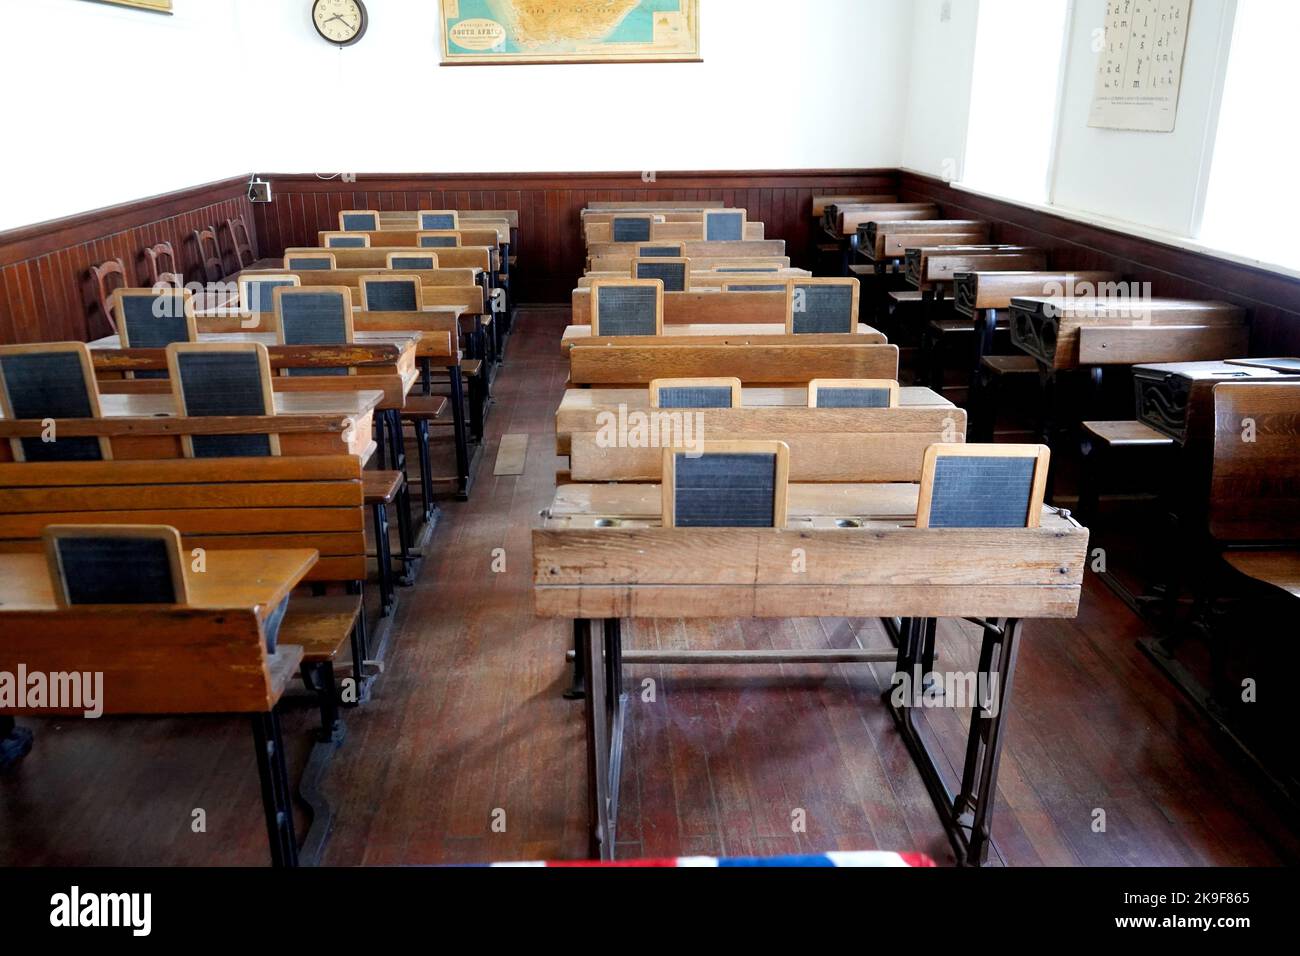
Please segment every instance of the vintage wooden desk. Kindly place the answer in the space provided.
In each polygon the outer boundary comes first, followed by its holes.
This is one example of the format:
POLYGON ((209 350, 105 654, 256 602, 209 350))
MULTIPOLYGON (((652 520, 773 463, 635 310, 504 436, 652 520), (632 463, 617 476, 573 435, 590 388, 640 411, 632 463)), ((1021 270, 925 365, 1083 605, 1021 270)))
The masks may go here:
POLYGON ((736 377, 745 385, 804 386, 814 378, 869 379, 897 379, 898 348, 889 344, 806 344, 813 336, 795 336, 796 344, 772 343, 701 344, 697 345, 660 344, 576 345, 570 350, 570 373, 567 387, 626 387, 647 386, 654 378, 697 377, 736 377))
MULTIPOLYGON (((277 866, 296 866, 299 850, 293 826, 293 803, 276 708, 304 656, 303 647, 281 642, 272 655, 266 652, 267 619, 318 562, 316 550, 299 548, 278 550, 227 550, 208 553, 204 574, 187 573, 189 604, 57 607, 46 555, 0 553, 0 625, 6 637, 0 644, 0 669, 13 673, 21 667, 49 673, 103 673, 103 713, 113 715, 246 714, 252 718, 255 748, 272 863, 277 866)), ((79 710, 5 708, 4 713, 82 716, 79 710)))
MULTIPOLYGON (((278 392, 380 391, 383 396, 379 407, 386 410, 401 409, 418 378, 417 353, 422 336, 420 332, 357 332, 353 344, 333 346, 290 346, 279 344, 275 332, 218 332, 199 334, 198 341, 215 343, 258 342, 267 347, 273 369, 347 366, 356 370, 355 374, 344 376, 273 376, 272 386, 278 392)), ((171 384, 167 379, 131 379, 120 377, 129 372, 167 369, 165 350, 156 348, 122 349, 119 336, 108 336, 89 343, 102 393, 133 393, 170 392, 171 384)))
MULTIPOLYGON (((974 346, 972 353, 968 407, 973 408, 981 401, 978 393, 982 380, 980 371, 983 356, 993 353, 993 341, 996 330, 1010 327, 1007 315, 1012 297, 1051 294, 1050 289, 1059 289, 1063 295, 1077 296, 1095 293, 1101 285, 1120 281, 1123 277, 1117 273, 1101 271, 985 271, 957 272, 953 274, 953 310, 959 316, 973 320, 974 346)), ((941 363, 931 362, 931 368, 942 368, 941 363)))
MULTIPOLYGON (((280 434, 281 456, 357 455, 364 465, 374 455, 373 416, 384 396, 377 390, 329 392, 276 392, 276 416, 218 417, 180 417, 171 393, 100 394, 102 419, 55 419, 55 434, 66 437, 108 436, 115 459, 172 459, 184 457, 183 436, 206 434, 280 434)), ((9 439, 40 437, 45 429, 42 421, 0 419, 0 461, 14 461, 9 439)))
POLYGON ((658 482, 662 467, 662 448, 682 442, 781 437, 790 447, 790 479, 797 482, 877 482, 919 481, 924 450, 934 443, 964 441, 967 414, 930 389, 914 387, 899 388, 899 406, 884 408, 809 407, 806 387, 742 387, 741 408, 652 409, 647 389, 567 389, 556 414, 556 455, 569 457, 569 470, 556 479, 558 483, 615 481, 658 482), (607 441, 604 435, 613 421, 617 433, 626 431, 639 421, 647 421, 651 442, 637 447, 607 441), (698 432, 694 419, 688 432, 671 413, 698 412, 698 432), (669 415, 667 420, 653 418, 655 412, 669 415))
POLYGON ((1249 331, 1244 308, 1223 302, 1158 298, 1100 297, 1081 298, 1062 303, 1047 295, 1011 298, 1011 329, 1013 342, 1048 368, 1058 370, 1094 366, 1213 360, 1247 353, 1249 331))
MULTIPOLYGON (((769 292, 725 291, 710 289, 681 292, 665 292, 663 296, 663 319, 664 327, 705 323, 714 324, 761 324, 784 323, 786 319, 786 296, 769 292)), ((591 323, 591 293, 589 287, 581 287, 574 290, 571 297, 572 310, 571 325, 588 327, 591 323)))
POLYGON ((916 528, 917 484, 790 485, 788 522, 781 528, 662 527, 662 491, 658 485, 578 484, 562 486, 533 535, 535 608, 539 616, 574 620, 585 634, 584 666, 592 857, 614 858, 626 699, 622 689, 624 663, 698 663, 779 662, 792 656, 778 652, 714 652, 713 660, 696 652, 623 651, 620 624, 623 618, 877 617, 902 619, 899 650, 795 654, 800 661, 894 662, 897 673, 912 675, 919 669, 936 617, 975 619, 983 629, 978 679, 997 687, 999 705, 991 711, 973 706, 961 784, 954 798, 939 769, 949 761, 928 748, 908 700, 889 703, 960 861, 979 864, 987 853, 1003 727, 1010 699, 1022 618, 1073 618, 1077 613, 1089 533, 1063 513, 1044 507, 1037 529, 916 528), (795 548, 808 555, 804 574, 791 569, 795 548))
POLYGON ((664 326, 662 336, 592 336, 591 325, 568 325, 562 334, 561 351, 567 355, 575 345, 597 346, 639 343, 649 345, 657 343, 686 345, 745 344, 759 340, 773 344, 797 344, 801 342, 812 342, 820 344, 853 343, 885 344, 885 336, 867 325, 859 323, 857 333, 843 334, 806 333, 797 335, 790 335, 784 322, 746 324, 734 323, 699 323, 664 326))

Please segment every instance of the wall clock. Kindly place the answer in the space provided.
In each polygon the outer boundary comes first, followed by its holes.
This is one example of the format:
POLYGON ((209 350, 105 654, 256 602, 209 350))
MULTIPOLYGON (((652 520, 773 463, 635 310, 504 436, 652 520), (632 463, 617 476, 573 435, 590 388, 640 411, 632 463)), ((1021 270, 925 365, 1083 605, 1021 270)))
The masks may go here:
POLYGON ((314 0, 312 11, 312 20, 317 31, 323 39, 341 47, 357 43, 365 33, 368 26, 368 13, 362 0, 314 0))

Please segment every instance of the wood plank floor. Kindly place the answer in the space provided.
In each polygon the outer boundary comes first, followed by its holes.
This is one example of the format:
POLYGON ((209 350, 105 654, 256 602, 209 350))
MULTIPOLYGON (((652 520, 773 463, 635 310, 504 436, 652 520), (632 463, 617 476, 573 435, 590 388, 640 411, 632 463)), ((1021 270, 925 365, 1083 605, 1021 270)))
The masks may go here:
MULTIPOLYGON (((581 704, 563 700, 568 625, 531 616, 529 531, 554 490, 553 415, 566 374, 557 343, 568 312, 556 309, 522 312, 496 392, 472 501, 448 504, 418 584, 404 593, 387 667, 368 706, 345 713, 349 732, 325 783, 337 819, 323 862, 331 864, 417 864, 579 857, 585 852, 585 769, 581 704), (528 435, 523 475, 492 475, 500 436, 528 435)), ((1300 861, 1300 844, 1260 784, 1134 646, 1144 627, 1102 586, 1090 578, 1078 621, 1026 624, 1002 770, 992 863, 1012 865, 1268 865, 1300 861)), ((889 669, 859 666, 753 669, 629 668, 630 713, 619 839, 623 856, 774 853, 877 848, 919 850, 950 860, 931 802, 879 699, 889 669)), ((14 771, 0 777, 0 864, 265 864, 267 857, 250 730, 240 718, 24 720, 37 734, 35 751, 14 771)), ((624 640, 631 647, 836 647, 887 643, 875 621, 804 620, 634 623, 624 640)), ((314 712, 304 703, 290 706, 284 723, 295 780, 304 763, 314 712)), ((943 660, 974 666, 974 627, 944 623, 938 648, 943 660)), ((962 757, 964 714, 938 709, 926 717, 953 764, 962 757)))

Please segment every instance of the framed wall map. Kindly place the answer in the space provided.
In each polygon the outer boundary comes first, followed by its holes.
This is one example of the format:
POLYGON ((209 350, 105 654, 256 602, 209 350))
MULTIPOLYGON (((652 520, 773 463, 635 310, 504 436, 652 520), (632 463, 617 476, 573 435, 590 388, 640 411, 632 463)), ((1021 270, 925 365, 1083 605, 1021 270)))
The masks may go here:
POLYGON ((699 0, 439 0, 443 65, 480 64, 652 62, 699 62, 699 0))
POLYGON ((1191 0, 1107 0, 1103 50, 1099 52, 1094 94, 1088 126, 1114 129, 1171 132, 1175 125, 1191 0))
POLYGON ((99 2, 169 14, 173 12, 173 0, 95 0, 99 2))

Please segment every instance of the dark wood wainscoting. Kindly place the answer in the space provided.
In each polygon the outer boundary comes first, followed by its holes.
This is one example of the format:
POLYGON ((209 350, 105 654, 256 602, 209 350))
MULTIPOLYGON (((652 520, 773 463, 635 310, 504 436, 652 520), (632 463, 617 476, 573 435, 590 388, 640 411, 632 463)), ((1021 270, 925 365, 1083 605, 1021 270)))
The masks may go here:
POLYGON ((993 223, 992 241, 1035 245, 1047 249, 1052 267, 1118 271, 1136 281, 1151 281, 1153 295, 1230 301, 1252 310, 1252 355, 1300 355, 1300 280, 1272 272, 958 190, 937 179, 908 172, 900 172, 901 196, 908 201, 932 201, 940 205, 946 217, 982 219, 993 223))
POLYGON ((861 191, 891 193, 897 188, 894 170, 791 170, 783 171, 657 172, 654 182, 644 182, 641 173, 469 174, 361 175, 354 184, 310 175, 271 175, 274 203, 256 207, 257 229, 265 255, 278 255, 291 246, 315 245, 317 231, 336 228, 338 212, 343 209, 416 210, 421 208, 518 209, 520 266, 514 278, 516 297, 523 302, 567 302, 584 266, 585 252, 580 234, 579 211, 592 201, 716 201, 721 205, 746 208, 750 218, 765 223, 767 237, 785 239, 792 258, 803 262, 809 240, 811 196, 820 193, 861 191))
POLYGON ((184 266, 188 281, 197 281, 197 253, 190 238, 192 231, 210 226, 216 228, 227 219, 242 216, 254 232, 252 208, 245 195, 246 177, 240 177, 0 233, 0 343, 89 339, 109 332, 94 303, 87 270, 90 266, 117 257, 122 258, 133 281, 142 281, 141 251, 146 247, 169 240, 184 266))

